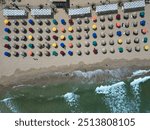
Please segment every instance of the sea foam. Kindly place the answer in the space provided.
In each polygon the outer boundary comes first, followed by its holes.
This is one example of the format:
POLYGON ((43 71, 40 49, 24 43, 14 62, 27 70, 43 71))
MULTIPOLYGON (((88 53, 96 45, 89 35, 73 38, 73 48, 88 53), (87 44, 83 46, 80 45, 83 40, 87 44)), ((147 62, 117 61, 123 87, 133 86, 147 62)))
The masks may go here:
POLYGON ((138 76, 146 74, 150 72, 150 70, 138 70, 134 72, 133 73, 131 77, 136 76, 138 76))

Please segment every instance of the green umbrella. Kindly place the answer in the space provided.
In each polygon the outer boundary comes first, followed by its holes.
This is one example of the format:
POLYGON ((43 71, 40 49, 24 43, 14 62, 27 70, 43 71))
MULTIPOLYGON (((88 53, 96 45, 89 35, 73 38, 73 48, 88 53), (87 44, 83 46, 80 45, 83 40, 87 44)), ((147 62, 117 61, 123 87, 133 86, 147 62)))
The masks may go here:
POLYGON ((123 52, 123 48, 121 47, 118 48, 118 49, 121 54, 123 52))
POLYGON ((30 43, 28 46, 33 49, 34 47, 34 45, 30 43))
POLYGON ((93 46, 97 46, 97 42, 95 41, 93 41, 93 46))
POLYGON ((73 40, 73 39, 72 35, 69 35, 68 38, 69 40, 73 40))
POLYGON ((58 54, 55 50, 54 52, 53 50, 52 55, 57 56, 58 56, 58 54))
POLYGON ((5 40, 9 40, 9 36, 5 36, 4 38, 5 40))
POLYGON ((144 43, 146 43, 148 42, 148 38, 146 37, 144 37, 144 41, 143 39, 144 43))

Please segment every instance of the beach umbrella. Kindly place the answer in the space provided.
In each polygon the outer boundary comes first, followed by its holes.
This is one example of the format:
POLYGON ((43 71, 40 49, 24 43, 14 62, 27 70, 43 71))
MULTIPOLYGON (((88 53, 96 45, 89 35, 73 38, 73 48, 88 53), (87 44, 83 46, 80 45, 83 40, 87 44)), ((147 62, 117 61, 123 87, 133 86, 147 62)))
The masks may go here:
POLYGON ((63 56, 65 56, 65 52, 64 51, 60 51, 60 54, 63 56))
POLYGON ((73 56, 73 51, 68 51, 68 54, 71 56, 73 56))
POLYGON ((100 21, 103 22, 105 21, 105 17, 103 16, 104 15, 100 16, 100 21))
POLYGON ((92 19, 93 22, 97 22, 97 16, 93 16, 92 19))
POLYGON ((82 24, 82 22, 80 18, 77 18, 76 20, 77 24, 82 24))
POLYGON ((19 31, 16 27, 15 29, 14 27, 13 32, 18 33, 19 33, 19 31))
POLYGON ((114 45, 114 40, 112 38, 109 42, 110 45, 114 45))
POLYGON ((80 26, 79 25, 76 29, 77 32, 81 32, 82 30, 80 26))
POLYGON ((61 19, 61 23, 64 25, 66 25, 66 21, 63 19, 61 19))
POLYGON ((127 13, 124 14, 124 19, 128 20, 127 19, 129 18, 129 14, 127 13))
POLYGON ((61 32, 65 33, 65 31, 66 31, 64 27, 60 27, 61 32))
POLYGON ((85 35, 85 39, 89 39, 89 34, 87 32, 85 35))
POLYGON ((18 49, 19 49, 19 45, 15 44, 14 43, 13 48, 18 49))
POLYGON ((136 29, 134 29, 133 32, 134 35, 138 35, 138 30, 136 29))
POLYGON ((57 48, 58 47, 57 43, 52 43, 52 47, 57 48))
POLYGON ((4 51, 4 55, 8 57, 12 56, 11 55, 11 53, 6 51, 5 53, 4 51))
POLYGON ((18 26, 19 24, 20 23, 16 20, 13 20, 13 23, 18 26))
POLYGON ((125 22, 125 24, 124 24, 127 29, 129 26, 129 22, 125 22))
POLYGON ((79 35, 76 36, 77 40, 81 40, 81 35, 77 34, 79 35))
POLYGON ((121 23, 119 22, 117 22, 116 25, 117 28, 120 28, 121 27, 121 23))
POLYGON ((100 35, 103 39, 105 37, 105 33, 103 32, 101 32, 100 35))
POLYGON ((96 30, 97 28, 96 24, 93 24, 92 27, 93 30, 96 30))
POLYGON ((73 25, 74 23, 72 19, 68 19, 70 20, 68 21, 70 25, 73 25))
POLYGON ((123 43, 122 39, 118 39, 118 44, 122 44, 123 43))
POLYGON ((89 50, 85 50, 85 54, 88 55, 90 54, 90 51, 89 50))
POLYGON ((93 50, 94 55, 95 54, 99 53, 98 52, 98 51, 95 47, 93 50))
POLYGON ((93 38, 97 38, 97 34, 95 33, 92 34, 93 38))
POLYGON ((5 44, 4 47, 8 49, 11 49, 11 46, 9 44, 5 44))
POLYGON ((65 44, 63 43, 62 43, 59 45, 63 48, 65 48, 65 44))
POLYGON ((51 32, 49 28, 46 27, 45 30, 48 34, 49 33, 51 32))
POLYGON ((145 15, 145 12, 143 11, 140 12, 140 16, 142 19, 145 15))
POLYGON ((58 53, 55 51, 53 51, 52 54, 54 56, 58 56, 58 53))
POLYGON ((29 32, 34 33, 35 32, 33 28, 30 27, 29 30, 29 32))
POLYGON ((56 19, 54 19, 52 20, 53 24, 58 25, 58 23, 56 19))
POLYGON ((134 40, 134 43, 139 43, 140 40, 137 36, 134 40))
POLYGON ((4 22, 5 25, 9 25, 10 23, 11 22, 7 19, 5 19, 4 22))
POLYGON ((109 23, 108 26, 109 29, 113 29, 114 26, 113 23, 109 23))
POLYGON ((58 40, 58 36, 54 35, 53 36, 52 35, 53 39, 57 41, 58 40))
POLYGON ((118 50, 120 53, 124 53, 122 52, 124 51, 122 47, 119 47, 118 50))
POLYGON ((105 25, 103 24, 101 24, 101 29, 104 30, 105 30, 105 25))
POLYGON ((45 51, 44 53, 46 56, 50 56, 50 52, 49 51, 45 51))
POLYGON ((22 51, 21 53, 20 51, 20 55, 24 57, 28 56, 27 55, 26 52, 22 51))
POLYGON ((52 30, 53 32, 57 32, 57 28, 55 27, 53 27, 52 30))
POLYGON ((77 45, 76 46, 79 48, 81 47, 81 43, 79 42, 75 44, 77 45))
POLYGON ((85 26, 84 29, 84 31, 89 31, 90 30, 88 26, 85 26))
POLYGON ((111 15, 109 15, 108 18, 109 21, 112 21, 113 20, 113 16, 111 15))
POLYGON ((121 31, 117 31, 116 34, 116 35, 120 37, 121 35, 122 37, 122 32, 121 31))
POLYGON ((129 44, 131 43, 131 39, 129 37, 127 40, 126 38, 126 43, 129 44))
POLYGON ((41 49, 43 48, 43 45, 41 43, 37 43, 36 46, 41 49))
POLYGON ((28 24, 27 23, 26 20, 22 19, 19 21, 24 25, 28 24))
POLYGON ((77 50, 77 55, 81 56, 82 54, 83 53, 79 50, 77 50))
POLYGON ((65 40, 65 36, 63 35, 61 35, 60 38, 61 40, 65 40))
POLYGON ((20 39, 23 41, 26 41, 27 39, 27 38, 24 34, 23 37, 22 35, 20 39))
POLYGON ((135 51, 139 52, 141 50, 140 46, 136 46, 135 49, 135 51))
POLYGON ((141 20, 140 23, 141 26, 145 26, 146 22, 145 20, 141 20))
POLYGON ((146 43, 148 42, 148 37, 144 37, 143 42, 146 43))
POLYGON ((24 43, 23 45, 22 43, 21 48, 26 49, 27 47, 24 43))
POLYGON ((72 35, 68 35, 68 39, 71 40, 73 40, 73 36, 72 35))
POLYGON ((130 31, 129 30, 125 30, 125 35, 128 36, 130 35, 130 31))
POLYGON ((132 25, 134 26, 132 27, 137 27, 138 23, 137 21, 133 21, 132 25))
POLYGON ((111 31, 107 34, 111 37, 113 37, 113 32, 111 31))
POLYGON ((87 25, 89 23, 89 19, 90 18, 86 17, 85 16, 84 21, 87 25))
POLYGON ((40 41, 44 40, 43 39, 41 35, 37 35, 37 39, 40 41))
POLYGON ((106 46, 106 41, 104 40, 102 40, 101 43, 102 46, 106 46))
POLYGON ((34 25, 35 24, 33 20, 31 19, 29 19, 28 22, 32 25, 34 25))
POLYGON ((121 19, 121 15, 119 14, 117 14, 116 17, 117 20, 120 20, 121 19))
POLYGON ((29 52, 28 50, 28 55, 30 56, 34 56, 34 53, 30 50, 29 52))
POLYGON ((143 28, 145 29, 141 29, 141 31, 144 35, 145 34, 148 32, 147 28, 143 28))
POLYGON ((45 24, 50 25, 51 24, 49 20, 47 19, 45 19, 45 24))
POLYGON ((36 54, 37 55, 41 57, 42 56, 42 52, 41 51, 37 51, 36 54))
POLYGON ((11 30, 8 28, 4 28, 4 31, 8 33, 11 33, 11 30))
POLYGON ((110 49, 110 53, 115 53, 115 49, 113 47, 111 48, 110 49))
POLYGON ((73 48, 73 44, 71 43, 70 43, 67 45, 71 48, 73 48))
POLYGON ((145 45, 144 48, 145 51, 148 51, 149 50, 149 46, 147 45, 145 45))
POLYGON ((12 37, 14 41, 18 41, 20 39, 16 36, 14 36, 12 37))
POLYGON ((12 53, 15 57, 18 57, 19 55, 19 53, 15 51, 12 53))
POLYGON ((44 45, 47 49, 50 49, 50 44, 46 42, 44 45))
POLYGON ((93 46, 97 46, 97 42, 95 41, 93 41, 93 46))
POLYGON ((43 24, 42 20, 38 19, 37 20, 38 25, 42 25, 43 24))
POLYGON ((102 48, 102 53, 105 54, 107 53, 107 49, 106 48, 102 48))
POLYGON ((128 46, 127 48, 126 46, 126 50, 129 52, 133 51, 132 50, 132 48, 128 46))
POLYGON ((90 44, 87 40, 85 43, 85 47, 89 47, 90 45, 90 44))
POLYGON ((68 29, 69 32, 73 32, 73 27, 71 25, 68 29))
POLYGON ((50 36, 48 35, 46 35, 45 38, 47 41, 50 41, 50 36))
POLYGON ((33 40, 33 36, 31 35, 29 35, 28 38, 29 40, 33 40))
POLYGON ((37 29, 36 29, 38 33, 42 33, 44 31, 42 29, 38 27, 37 29))
POLYGON ((10 37, 8 36, 4 36, 4 39, 8 41, 10 41, 10 37))
POLYGON ((31 43, 27 45, 29 46, 28 47, 32 49, 34 49, 34 45, 31 43))

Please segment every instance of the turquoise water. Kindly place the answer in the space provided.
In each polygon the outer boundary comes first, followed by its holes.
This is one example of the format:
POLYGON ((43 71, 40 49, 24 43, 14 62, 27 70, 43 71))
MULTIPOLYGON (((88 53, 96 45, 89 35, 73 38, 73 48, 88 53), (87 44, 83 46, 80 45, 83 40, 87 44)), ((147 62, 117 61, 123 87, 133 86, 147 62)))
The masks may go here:
POLYGON ((102 82, 97 82, 101 80, 97 77, 98 73, 94 74, 88 73, 82 73, 82 75, 77 75, 80 77, 75 80, 69 80, 67 79, 60 83, 49 83, 46 85, 39 86, 29 85, 22 85, 14 86, 10 89, 0 94, 0 112, 32 112, 30 113, 39 112, 57 113, 62 112, 64 113, 69 112, 90 112, 94 113, 113 112, 142 112, 150 112, 150 81, 149 70, 144 70, 140 71, 137 71, 128 77, 124 78, 124 80, 119 80, 115 75, 114 80, 108 78, 108 81, 102 82))

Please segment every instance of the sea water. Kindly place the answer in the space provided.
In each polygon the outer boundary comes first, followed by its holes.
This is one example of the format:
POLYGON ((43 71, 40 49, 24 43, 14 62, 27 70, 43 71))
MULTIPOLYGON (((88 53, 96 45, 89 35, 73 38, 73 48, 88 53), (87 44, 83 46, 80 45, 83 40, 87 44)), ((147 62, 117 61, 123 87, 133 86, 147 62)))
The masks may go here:
MULTIPOLYGON (((79 70, 72 72, 68 74, 68 78, 60 83, 53 83, 49 82, 45 85, 32 85, 28 84, 13 86, 8 90, 3 93, 0 93, 0 112, 26 112, 33 113, 38 112, 47 113, 45 112, 52 113, 66 113, 71 112, 75 113, 76 112, 83 113, 87 112, 98 113, 114 113, 137 112, 135 113, 143 112, 145 113, 150 111, 150 70, 135 70, 129 74, 124 74, 128 71, 121 72, 123 71, 119 69, 113 70, 102 70, 98 70, 83 72, 79 70), (126 76, 125 78, 121 78, 122 75, 126 76)), ((63 76, 63 73, 56 73, 54 74, 60 77, 63 76)))

